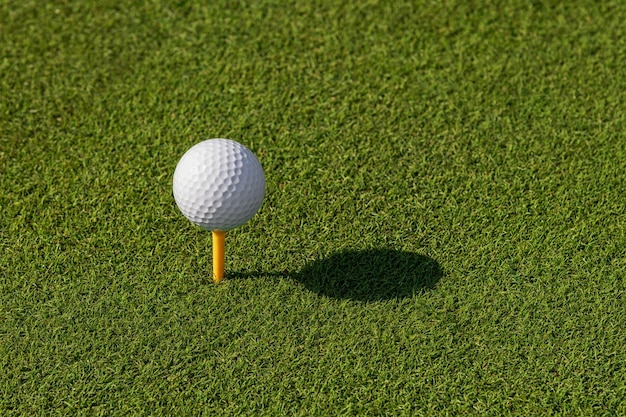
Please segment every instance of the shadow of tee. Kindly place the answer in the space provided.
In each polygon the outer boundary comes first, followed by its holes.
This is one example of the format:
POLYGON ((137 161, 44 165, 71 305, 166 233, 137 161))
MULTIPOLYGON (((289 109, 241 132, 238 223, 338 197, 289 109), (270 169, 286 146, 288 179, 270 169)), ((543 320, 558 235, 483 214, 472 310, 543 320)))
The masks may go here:
POLYGON ((438 262, 429 257, 411 252, 383 249, 345 251, 334 254, 329 257, 310 263, 293 277, 310 290, 324 296, 339 299, 349 299, 361 301, 378 301, 404 298, 433 289, 443 274, 442 270, 438 262))

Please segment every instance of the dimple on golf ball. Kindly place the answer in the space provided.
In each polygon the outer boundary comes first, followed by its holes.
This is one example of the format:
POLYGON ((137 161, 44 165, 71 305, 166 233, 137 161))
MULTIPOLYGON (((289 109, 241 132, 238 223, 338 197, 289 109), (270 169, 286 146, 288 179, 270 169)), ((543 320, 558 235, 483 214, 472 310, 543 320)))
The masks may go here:
POLYGON ((217 230, 226 231, 244 224, 257 212, 263 200, 265 192, 265 178, 263 169, 257 157, 245 146, 235 141, 227 139, 209 139, 193 146, 182 156, 175 169, 173 180, 173 194, 177 205, 185 217, 205 230, 217 230))

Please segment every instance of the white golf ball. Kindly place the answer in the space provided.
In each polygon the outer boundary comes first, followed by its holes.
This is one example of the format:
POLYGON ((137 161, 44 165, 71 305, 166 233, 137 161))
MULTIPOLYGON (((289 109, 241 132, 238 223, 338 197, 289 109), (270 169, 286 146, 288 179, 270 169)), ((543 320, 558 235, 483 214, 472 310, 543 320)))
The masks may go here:
POLYGON ((189 220, 204 229, 226 231, 244 224, 257 212, 263 200, 265 192, 265 177, 261 164, 254 154, 244 145, 229 139, 211 139, 199 143, 190 148, 182 157, 176 167, 173 179, 173 194, 178 207, 189 220))

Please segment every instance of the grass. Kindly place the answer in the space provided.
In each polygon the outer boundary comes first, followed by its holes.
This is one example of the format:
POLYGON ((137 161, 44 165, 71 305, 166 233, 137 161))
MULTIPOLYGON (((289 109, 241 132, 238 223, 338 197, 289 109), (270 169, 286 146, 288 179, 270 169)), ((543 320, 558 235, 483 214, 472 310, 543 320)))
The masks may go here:
POLYGON ((365 2, 311 1, 1 1, 0 8, 0 415, 626 415, 626 283, 625 135, 626 47, 623 1, 369 1, 365 2), (227 236, 227 280, 220 286, 210 284, 210 235, 192 226, 175 208, 170 181, 178 158, 193 144, 211 137, 228 137, 244 143, 256 153, 267 171, 267 197, 257 217, 227 236))

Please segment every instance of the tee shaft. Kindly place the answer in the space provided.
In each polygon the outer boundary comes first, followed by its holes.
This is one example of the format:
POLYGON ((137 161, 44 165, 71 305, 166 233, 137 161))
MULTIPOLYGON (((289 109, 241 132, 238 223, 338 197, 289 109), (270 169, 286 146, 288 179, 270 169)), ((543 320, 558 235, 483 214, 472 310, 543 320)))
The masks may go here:
POLYGON ((224 278, 225 264, 225 238, 226 232, 222 231, 216 230, 212 231, 213 247, 213 279, 214 283, 218 283, 224 278))

